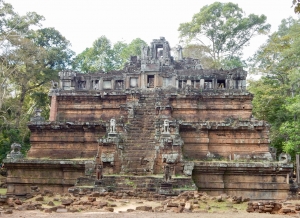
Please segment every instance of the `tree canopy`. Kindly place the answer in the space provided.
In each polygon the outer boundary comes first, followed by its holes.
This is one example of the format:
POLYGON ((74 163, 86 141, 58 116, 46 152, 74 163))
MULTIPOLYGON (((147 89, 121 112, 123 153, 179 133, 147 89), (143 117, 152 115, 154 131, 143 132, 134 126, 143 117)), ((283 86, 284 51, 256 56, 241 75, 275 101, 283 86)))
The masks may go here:
POLYGON ((299 37, 300 33, 300 21, 290 18, 283 20, 277 31, 272 34, 264 45, 259 48, 252 60, 251 72, 261 75, 260 79, 256 81, 250 81, 249 90, 255 94, 253 102, 254 106, 254 112, 257 117, 267 120, 271 123, 271 133, 272 145, 280 150, 293 154, 300 152, 300 136, 299 138, 300 125, 299 121, 300 117, 300 62, 300 41, 299 37))
POLYGON ((293 0, 292 3, 293 3, 294 11, 294 12, 299 14, 300 12, 300 0, 293 0))
POLYGON ((0 0, 0 97, 0 124, 1 128, 0 137, 0 161, 10 149, 10 145, 14 142, 22 144, 23 153, 29 149, 29 132, 26 124, 33 113, 35 106, 44 110, 43 116, 47 117, 49 110, 49 100, 47 95, 50 85, 50 80, 56 80, 58 71, 69 67, 74 52, 69 49, 71 43, 63 37, 60 32, 52 28, 42 28, 41 23, 44 19, 44 17, 34 12, 29 12, 22 16, 15 12, 11 4, 6 3, 2 0, 0 0))
POLYGON ((95 40, 92 47, 86 49, 81 53, 77 55, 73 62, 73 69, 83 72, 87 73, 88 72, 95 72, 100 71, 108 72, 114 70, 118 70, 123 68, 125 63, 127 62, 131 55, 141 55, 141 49, 142 45, 147 45, 144 41, 139 38, 134 39, 131 43, 127 44, 123 42, 119 41, 113 45, 111 43, 109 39, 105 36, 102 36, 95 40))
POLYGON ((225 66, 225 67, 237 64, 239 66, 243 65, 241 58, 243 52, 243 48, 249 44, 250 39, 259 34, 264 34, 268 33, 270 29, 270 25, 266 23, 266 15, 260 15, 260 16, 253 14, 246 16, 242 9, 237 6, 239 5, 232 3, 224 3, 216 2, 212 4, 202 7, 199 12, 195 14, 190 22, 180 24, 179 29, 180 37, 186 40, 187 43, 198 44, 207 47, 206 51, 207 55, 211 57, 215 63, 214 66, 225 66))

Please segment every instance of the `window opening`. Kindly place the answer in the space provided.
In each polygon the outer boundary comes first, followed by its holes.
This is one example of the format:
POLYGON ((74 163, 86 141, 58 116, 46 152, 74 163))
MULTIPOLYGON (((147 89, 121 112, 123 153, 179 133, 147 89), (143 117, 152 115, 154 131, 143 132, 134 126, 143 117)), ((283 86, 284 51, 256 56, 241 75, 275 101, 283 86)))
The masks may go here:
POLYGON ((213 88, 212 84, 212 80, 205 80, 204 83, 204 89, 212 89, 213 88))
POLYGON ((123 80, 116 80, 115 85, 115 89, 120 90, 122 90, 124 86, 123 87, 124 83, 123 80))
POLYGON ((187 80, 179 80, 179 88, 185 88, 186 86, 187 80))
POLYGON ((104 81, 103 82, 103 89, 111 89, 111 80, 106 80, 104 81))
POLYGON ((138 87, 138 83, 137 78, 132 77, 131 79, 130 77, 130 88, 133 88, 138 87))
POLYGON ((148 75, 147 78, 147 87, 150 88, 154 88, 154 75, 148 75))
POLYGON ((225 85, 226 85, 225 80, 217 80, 217 85, 218 89, 222 89, 226 88, 225 85))
POLYGON ((200 80, 192 80, 191 83, 191 87, 198 89, 200 88, 200 80))

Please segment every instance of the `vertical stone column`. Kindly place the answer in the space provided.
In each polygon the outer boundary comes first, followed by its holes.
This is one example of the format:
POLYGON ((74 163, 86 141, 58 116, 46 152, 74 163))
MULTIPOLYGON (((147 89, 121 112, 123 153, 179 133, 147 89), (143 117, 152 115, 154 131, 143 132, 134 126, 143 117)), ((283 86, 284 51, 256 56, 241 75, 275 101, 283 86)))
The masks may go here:
POLYGON ((130 76, 127 75, 124 82, 125 82, 125 89, 128 89, 130 86, 130 76))
POLYGON ((54 121, 56 120, 57 110, 57 97, 56 95, 52 95, 51 97, 51 101, 50 114, 49 121, 54 121))
POLYGON ((140 75, 141 81, 141 86, 139 86, 143 89, 144 89, 148 86, 146 86, 147 82, 145 78, 146 77, 148 76, 145 76, 145 73, 141 73, 140 75))
POLYGON ((173 76, 171 80, 172 81, 171 84, 173 87, 177 87, 177 85, 176 81, 177 81, 175 76, 173 76))
POLYGON ((142 83, 141 78, 141 76, 138 76, 137 82, 138 84, 138 88, 140 88, 142 83))
POLYGON ((111 89, 114 90, 115 90, 115 79, 112 79, 111 82, 111 89))
POLYGON ((100 78, 99 83, 99 90, 103 90, 103 78, 100 78))
POLYGON ((200 79, 200 89, 204 89, 204 79, 200 79))

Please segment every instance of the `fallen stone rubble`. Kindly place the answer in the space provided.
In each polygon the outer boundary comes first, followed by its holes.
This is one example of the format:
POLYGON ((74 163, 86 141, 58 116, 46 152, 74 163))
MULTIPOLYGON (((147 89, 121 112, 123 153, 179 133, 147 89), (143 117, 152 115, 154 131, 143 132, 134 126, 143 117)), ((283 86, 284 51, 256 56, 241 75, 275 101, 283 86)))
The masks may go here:
POLYGON ((294 204, 290 202, 281 202, 281 203, 273 201, 266 201, 264 202, 248 202, 248 205, 247 212, 251 213, 252 212, 262 213, 277 214, 296 214, 296 213, 300 214, 300 204, 296 203, 297 204, 294 204))
POLYGON ((134 208, 133 210, 132 208, 117 212, 130 212, 137 211, 160 212, 191 213, 189 212, 208 212, 211 208, 207 201, 220 202, 228 202, 231 204, 239 204, 250 199, 242 199, 242 197, 230 197, 225 194, 215 197, 210 196, 203 192, 189 191, 184 192, 177 196, 168 196, 150 192, 119 191, 117 192, 82 192, 78 194, 72 195, 68 193, 63 195, 55 194, 48 190, 46 190, 42 193, 36 194, 30 198, 21 200, 22 199, 10 197, 5 202, 1 202, 0 205, 4 213, 11 213, 15 210, 39 210, 48 213, 56 212, 59 213, 69 212, 92 211, 116 212, 115 208, 121 205, 129 205, 135 201, 136 204, 143 204, 134 208), (143 205, 144 201, 148 203, 152 201, 153 205, 143 205), (206 206, 199 206, 201 202, 206 206))
MULTIPOLYGON (((287 202, 277 202, 273 201, 259 202, 252 202, 239 196, 229 196, 225 194, 217 196, 210 196, 204 192, 192 191, 186 191, 176 196, 166 196, 151 192, 135 192, 131 191, 105 192, 84 192, 80 194, 72 195, 68 193, 66 194, 55 194, 48 190, 38 194, 30 198, 22 199, 11 197, 7 198, 5 202, 4 201, 0 202, 0 213, 11 214, 14 210, 19 210, 23 211, 28 210, 39 210, 45 213, 50 213, 54 212, 59 213, 88 211, 111 212, 131 212, 136 211, 159 212, 190 213, 200 213, 213 212, 216 207, 221 210, 220 205, 226 205, 224 210, 238 212, 236 207, 233 205, 245 204, 249 203, 246 212, 278 214, 294 214, 300 212, 300 205, 287 202), (125 205, 129 206, 136 205, 135 208, 128 208, 122 211, 117 208, 125 205)), ((243 210, 245 212, 245 206, 243 210)))

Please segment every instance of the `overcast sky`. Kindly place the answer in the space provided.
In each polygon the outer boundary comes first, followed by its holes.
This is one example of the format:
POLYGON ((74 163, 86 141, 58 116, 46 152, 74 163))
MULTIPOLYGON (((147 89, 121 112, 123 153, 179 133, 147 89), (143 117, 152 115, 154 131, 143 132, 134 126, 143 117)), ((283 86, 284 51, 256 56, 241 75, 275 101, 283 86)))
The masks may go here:
MULTIPOLYGON (((5 0, 5 2, 12 4, 16 11, 22 15, 29 11, 34 11, 44 16, 46 20, 43 24, 44 27, 53 27, 62 33, 72 44, 72 48, 77 54, 83 51, 86 47, 91 47, 94 40, 103 35, 110 39, 114 43, 117 41, 124 41, 128 43, 133 39, 138 37, 149 43, 154 39, 163 36, 167 39, 173 48, 179 42, 178 38, 179 34, 177 30, 180 23, 191 21, 193 15, 198 12, 205 5, 213 3, 215 1, 203 0, 5 0)), ((253 13, 259 15, 264 14, 268 17, 268 21, 272 26, 272 31, 276 30, 282 19, 291 16, 296 17, 291 6, 293 0, 231 0, 231 2, 236 3, 248 14, 253 13)), ((267 38, 258 36, 252 40, 249 48, 245 49, 245 56, 247 57, 253 53, 267 38)), ((218 0, 221 2, 227 2, 229 1, 218 0)))

